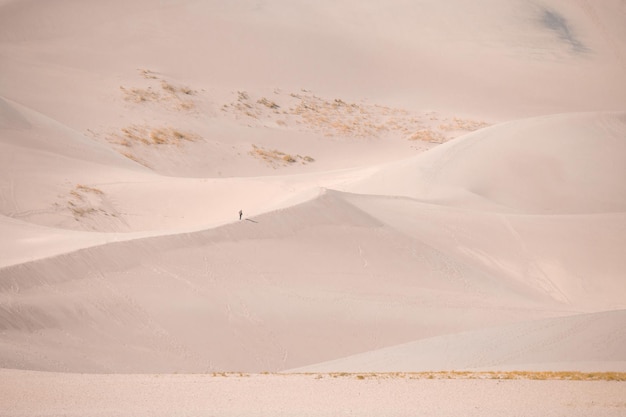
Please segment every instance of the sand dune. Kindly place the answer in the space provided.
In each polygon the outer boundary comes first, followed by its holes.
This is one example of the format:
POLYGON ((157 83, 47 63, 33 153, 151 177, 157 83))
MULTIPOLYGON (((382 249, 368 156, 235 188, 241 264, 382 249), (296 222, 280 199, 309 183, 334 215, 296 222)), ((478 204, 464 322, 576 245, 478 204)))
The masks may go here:
MULTIPOLYGON (((560 218, 510 218, 481 213, 438 210, 416 203, 329 192, 313 201, 208 231, 128 241, 98 247, 3 269, 5 292, 18 287, 21 295, 11 298, 5 309, 6 333, 3 358, 5 367, 71 371, 146 372, 183 370, 197 372, 225 370, 272 371, 293 368, 341 356, 418 339, 497 325, 610 308, 623 308, 620 243, 611 241, 612 224, 620 224, 622 217, 560 218), (48 296, 45 308, 40 302, 41 288, 63 288, 48 296), (74 338, 68 340, 48 328, 71 329, 74 338), (567 240, 575 232, 592 235, 592 239, 567 240), (604 264, 594 270, 593 260, 603 251, 604 264), (33 346, 33 330, 43 350, 33 346), (109 360, 104 352, 114 350, 109 360), (568 260, 573 252, 577 262, 568 260)), ((604 338, 614 339, 613 331, 605 331, 604 338)), ((620 315, 610 319, 621 324, 620 315)))
POLYGON ((467 135, 460 140, 452 141, 404 163, 397 163, 346 189, 353 192, 411 197, 425 201, 454 206, 475 204, 478 209, 531 214, 569 214, 620 213, 625 211, 626 184, 623 180, 626 175, 626 113, 599 113, 595 114, 568 114, 513 121, 467 135))
MULTIPOLYGON (((293 397, 320 396, 337 389, 352 397, 359 379, 336 382, 330 374, 293 376, 293 372, 404 372, 437 370, 626 371, 626 280, 626 55, 625 8, 622 1, 390 1, 159 1, 0 0, 0 369, 0 415, 60 413, 126 415, 139 409, 124 394, 175 371, 159 389, 207 383, 220 392, 251 389, 253 398, 293 383, 293 397), (91 392, 67 394, 86 382, 127 405, 85 410, 91 392), (220 380, 215 372, 277 373, 220 380), (47 395, 50 381, 63 389, 47 395), (35 398, 27 408, 19 398, 35 398)), ((422 403, 432 415, 457 415, 481 391, 503 388, 464 380, 447 385, 398 378, 387 382, 378 402, 343 403, 339 394, 318 414, 413 415, 422 403), (408 387, 440 393, 418 403, 389 394, 408 387), (454 400, 445 392, 468 389, 454 400)), ((523 414, 521 401, 513 405, 518 414, 532 415, 548 409, 558 414, 615 415, 623 413, 623 382, 614 382, 605 398, 595 393, 560 402, 539 393, 572 388, 566 381, 546 381, 546 387, 518 382, 502 391, 503 398, 517 398, 515 386, 529 391, 541 405, 523 414)), ((257 409, 273 415, 293 414, 301 403, 285 402, 257 409)), ((257 412, 236 401, 213 409, 219 415, 257 412)), ((142 390, 153 411, 182 410, 170 396, 166 407, 142 390)), ((212 411, 196 396, 182 414, 212 411)), ((511 415, 494 397, 488 415, 511 415)))
POLYGON ((527 322, 510 325, 423 339, 418 341, 290 371, 314 372, 419 372, 449 369, 466 370, 488 370, 567 371, 575 368, 582 371, 607 371, 622 372, 626 370, 626 356, 623 349, 625 334, 623 330, 625 310, 579 315, 527 322))
POLYGON ((286 369, 360 351, 365 346, 373 348, 407 341, 423 336, 528 317, 559 314, 559 306, 541 299, 546 295, 529 293, 523 288, 492 289, 492 278, 387 226, 345 202, 340 195, 329 194, 305 204, 208 231, 115 243, 3 269, 5 291, 18 287, 22 295, 6 305, 7 337, 3 366, 33 369, 31 355, 47 354, 35 362, 49 370, 128 372, 182 369, 195 372, 222 370, 267 371, 286 369), (38 294, 41 288, 64 288, 47 307, 41 307, 38 294), (46 328, 72 328, 73 340, 57 340, 59 333, 46 328), (50 338, 41 354, 32 344, 33 330, 41 341, 50 338), (115 349, 118 353, 107 363, 103 350, 115 349), (71 349, 92 353, 79 360, 71 349), (502 293, 511 293, 504 303, 499 300, 502 293), (465 318, 459 318, 453 311, 465 311, 465 318), (136 339, 119 346, 117 340, 136 339), (150 361, 147 351, 156 356, 150 361), (494 309, 503 311, 494 317, 494 309))

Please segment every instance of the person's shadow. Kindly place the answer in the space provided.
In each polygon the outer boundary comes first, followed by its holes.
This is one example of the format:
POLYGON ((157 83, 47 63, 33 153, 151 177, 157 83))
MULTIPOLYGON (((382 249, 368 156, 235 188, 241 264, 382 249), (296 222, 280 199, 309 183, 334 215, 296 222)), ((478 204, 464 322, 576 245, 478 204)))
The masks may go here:
POLYGON ((257 223, 259 222, 254 220, 247 218, 245 220, 250 222, 257 223))

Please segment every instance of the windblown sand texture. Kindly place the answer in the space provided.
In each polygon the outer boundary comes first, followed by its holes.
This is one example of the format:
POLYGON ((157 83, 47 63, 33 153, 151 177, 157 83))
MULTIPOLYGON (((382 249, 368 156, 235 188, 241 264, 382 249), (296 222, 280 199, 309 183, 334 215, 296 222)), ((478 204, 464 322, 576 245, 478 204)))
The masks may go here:
POLYGON ((626 412, 626 27, 626 2, 618 0, 337 1, 227 0, 0 0, 0 416, 79 415, 307 416, 510 415, 623 416, 626 412))

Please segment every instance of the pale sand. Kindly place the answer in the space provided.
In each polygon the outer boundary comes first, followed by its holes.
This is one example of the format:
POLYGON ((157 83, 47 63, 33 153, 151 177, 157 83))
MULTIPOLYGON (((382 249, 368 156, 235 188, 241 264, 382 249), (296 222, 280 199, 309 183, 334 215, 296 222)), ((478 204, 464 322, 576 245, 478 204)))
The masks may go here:
POLYGON ((557 381, 446 379, 413 379, 405 377, 377 377, 360 380, 357 376, 305 375, 263 375, 231 376, 191 375, 95 375, 40 373, 24 371, 2 370, 0 374, 0 390, 7 395, 0 402, 0 415, 7 416, 172 416, 268 416, 338 416, 459 416, 622 416, 626 407, 626 384, 622 382, 598 381, 557 381))
POLYGON ((54 1, 0 0, 0 369, 0 412, 4 415, 351 415, 624 415, 624 382, 506 381, 321 378, 299 375, 208 376, 220 371, 413 372, 447 370, 626 371, 626 180, 626 9, 623 2, 489 0, 404 2, 183 1, 54 1))

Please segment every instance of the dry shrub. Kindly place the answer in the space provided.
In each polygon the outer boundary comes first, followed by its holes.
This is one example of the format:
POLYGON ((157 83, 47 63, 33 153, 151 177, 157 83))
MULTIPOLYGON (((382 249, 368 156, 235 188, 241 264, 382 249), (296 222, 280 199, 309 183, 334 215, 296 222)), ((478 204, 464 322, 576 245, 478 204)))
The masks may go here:
POLYGON ((160 78, 150 71, 142 68, 139 72, 144 79, 151 80, 160 80, 160 90, 157 88, 153 89, 152 86, 145 88, 126 88, 122 86, 120 88, 124 95, 124 100, 136 103, 145 103, 149 102, 165 104, 170 108, 176 110, 190 110, 195 108, 195 102, 187 97, 195 94, 195 90, 185 86, 176 85, 160 78))
POLYGON ((178 89, 171 84, 164 80, 161 80, 161 86, 162 90, 171 94, 176 94, 178 89))
POLYGON ((75 191, 79 191, 83 192, 96 194, 99 195, 103 195, 104 193, 100 189, 93 187, 86 186, 81 184, 78 184, 75 191))
POLYGON ((294 156, 277 150, 268 150, 253 144, 252 149, 249 153, 256 158, 261 159, 269 165, 275 168, 279 166, 286 166, 300 161, 304 164, 314 162, 313 158, 309 156, 303 157, 299 155, 294 156))
POLYGON ((445 137, 441 133, 428 129, 422 129, 413 133, 409 138, 409 140, 420 141, 432 142, 436 143, 440 143, 445 141, 445 137))
POLYGON ((195 90, 192 90, 191 88, 183 86, 181 86, 180 88, 179 86, 179 91, 184 94, 187 95, 191 95, 195 94, 195 90))
POLYGON ((439 128, 444 131, 474 131, 488 126, 487 122, 473 120, 469 119, 463 119, 455 117, 451 122, 447 123, 440 124, 439 128))
POLYGON ((194 141, 198 140, 198 136, 192 133, 179 130, 171 127, 151 128, 140 126, 132 126, 122 129, 122 141, 114 142, 126 146, 131 146, 136 143, 150 146, 153 145, 171 145, 180 146, 183 141, 194 141))
POLYGON ((146 79, 158 79, 158 77, 152 71, 145 69, 140 69, 138 70, 141 76, 146 79))
POLYGON ((249 100, 250 97, 246 91, 239 91, 237 92, 238 96, 238 101, 245 101, 249 100))
POLYGON ((137 163, 146 167, 150 168, 149 164, 148 164, 144 161, 143 161, 133 154, 130 152, 126 151, 124 152, 120 152, 123 156, 137 163))
POLYGON ((280 106, 274 102, 264 97, 263 97, 256 102, 269 108, 274 110, 279 108, 280 106))
POLYGON ((127 89, 122 86, 120 88, 124 95, 124 99, 131 102, 136 103, 148 102, 153 101, 158 101, 160 97, 158 93, 153 91, 150 87, 146 88, 147 89, 135 88, 127 89))
POLYGON ((71 197, 67 202, 67 207, 73 215, 74 219, 78 221, 79 219, 91 214, 95 213, 99 210, 94 207, 94 204, 98 205, 104 195, 103 191, 97 188, 81 184, 77 184, 69 193, 71 197), (96 198, 89 198, 89 194, 96 198))
POLYGON ((96 212, 96 209, 92 207, 77 207, 70 202, 72 214, 73 214, 75 218, 78 217, 83 217, 89 214, 96 212))
POLYGON ((161 87, 163 91, 172 95, 176 95, 180 93, 187 95, 191 95, 195 94, 195 90, 191 89, 190 87, 184 86, 177 86, 170 83, 164 80, 161 80, 161 87))

